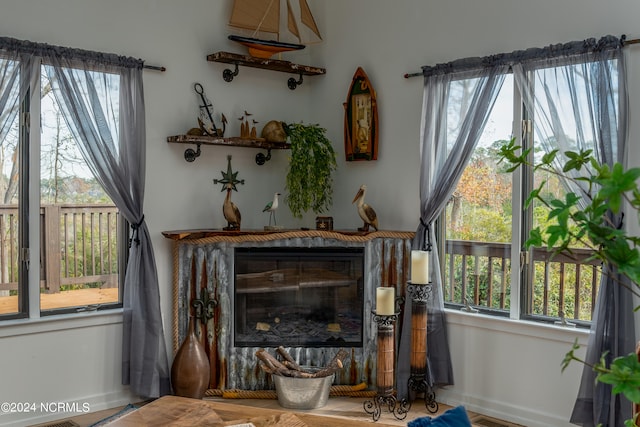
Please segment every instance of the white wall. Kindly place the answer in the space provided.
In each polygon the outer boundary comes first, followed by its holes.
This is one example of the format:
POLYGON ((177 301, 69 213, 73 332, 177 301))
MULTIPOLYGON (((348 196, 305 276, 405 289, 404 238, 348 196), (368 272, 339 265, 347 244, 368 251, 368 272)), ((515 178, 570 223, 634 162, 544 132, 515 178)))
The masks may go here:
MULTIPOLYGON (((258 167, 253 160, 257 150, 243 148, 203 147, 202 156, 190 164, 182 160, 185 146, 166 143, 166 136, 179 134, 196 125, 198 100, 192 84, 200 81, 217 111, 224 112, 231 123, 227 135, 239 135, 238 119, 246 109, 262 124, 272 119, 318 123, 327 128, 339 155, 332 214, 335 228, 352 229, 361 224, 351 201, 361 183, 369 185, 368 200, 377 210, 382 229, 415 230, 418 217, 418 141, 422 89, 421 78, 403 79, 403 73, 420 71, 420 66, 471 56, 479 56, 610 34, 638 37, 637 22, 640 5, 634 0, 616 0, 606 3, 593 0, 535 1, 512 0, 446 1, 327 0, 311 4, 326 42, 285 58, 291 61, 328 68, 325 76, 306 77, 304 84, 293 92, 286 88, 287 74, 244 68, 231 84, 220 78, 225 65, 205 61, 206 55, 219 50, 242 52, 242 48, 227 40, 230 1, 114 0, 0 0, 0 35, 144 58, 148 64, 167 66, 166 73, 145 72, 147 118, 147 184, 144 214, 152 235, 158 267, 167 346, 171 349, 171 242, 161 236, 163 230, 222 227, 225 223, 221 211, 224 194, 212 181, 227 167, 226 155, 233 155, 233 167, 245 182, 232 197, 243 213, 243 228, 261 228, 269 218, 260 211, 275 191, 283 192, 287 152, 275 150, 272 161, 258 167), (377 90, 381 130, 378 162, 343 162, 343 105, 351 79, 358 65, 363 67, 377 90)), ((465 404, 468 408, 533 426, 567 425, 579 378, 578 365, 560 375, 560 361, 577 335, 584 341, 584 334, 545 327, 451 313, 449 330, 456 385, 437 392, 440 401, 465 404)), ((42 320, 35 326, 1 326, 0 335, 0 401, 37 401, 90 402, 92 411, 135 400, 119 383, 120 323, 117 315, 89 315, 90 327, 75 321, 42 320)), ((637 77, 640 48, 630 47, 630 88, 632 95, 632 118, 638 118, 640 85, 637 77)), ((0 425, 13 425, 60 417, 60 414, 0 415, 0 425)), ((313 226, 314 213, 296 222, 284 208, 278 212, 278 222, 292 228, 313 226)), ((639 143, 629 150, 638 158, 639 143)), ((640 134, 632 121, 632 136, 640 134)))
POLYGON ((94 411, 138 401, 121 384, 121 357, 122 317, 119 312, 106 315, 83 314, 71 320, 53 319, 0 327, 0 404, 14 403, 15 413, 7 412, 3 405, 0 414, 0 425, 12 426, 29 425, 49 419, 64 418, 65 409, 57 407, 59 403, 76 407, 80 413, 94 411))

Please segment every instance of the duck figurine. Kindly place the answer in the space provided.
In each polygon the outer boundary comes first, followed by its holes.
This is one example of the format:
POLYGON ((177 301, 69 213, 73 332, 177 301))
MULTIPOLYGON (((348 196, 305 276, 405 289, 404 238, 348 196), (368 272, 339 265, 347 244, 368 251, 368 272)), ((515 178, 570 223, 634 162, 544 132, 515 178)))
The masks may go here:
POLYGON ((375 211, 372 207, 363 202, 366 194, 367 187, 363 184, 354 198, 352 203, 357 203, 357 207, 358 213, 364 222, 364 226, 357 229, 360 231, 368 231, 370 225, 378 232, 378 223, 377 216, 375 211))
POLYGON ((231 200, 231 194, 232 188, 231 184, 227 183, 226 185, 227 189, 227 194, 224 201, 223 206, 223 214, 228 223, 227 227, 223 228, 226 230, 239 230, 241 222, 241 214, 238 208, 231 200))

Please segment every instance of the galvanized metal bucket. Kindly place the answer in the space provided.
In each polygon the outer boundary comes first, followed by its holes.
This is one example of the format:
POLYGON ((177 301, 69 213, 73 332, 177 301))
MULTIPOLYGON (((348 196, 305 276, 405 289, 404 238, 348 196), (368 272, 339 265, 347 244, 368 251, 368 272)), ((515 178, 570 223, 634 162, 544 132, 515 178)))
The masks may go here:
POLYGON ((329 376, 317 378, 296 378, 277 375, 272 375, 276 390, 277 397, 279 405, 285 408, 294 409, 315 409, 326 405, 330 390, 331 384, 333 383, 335 375, 333 374, 329 376))

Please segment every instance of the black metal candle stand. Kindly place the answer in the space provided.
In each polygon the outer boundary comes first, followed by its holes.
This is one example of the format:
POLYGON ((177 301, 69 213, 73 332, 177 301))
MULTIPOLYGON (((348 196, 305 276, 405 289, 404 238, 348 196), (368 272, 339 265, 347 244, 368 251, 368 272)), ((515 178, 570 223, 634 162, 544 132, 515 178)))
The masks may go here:
POLYGON ((364 409, 366 413, 371 414, 374 422, 378 421, 381 415, 382 409, 386 406, 388 411, 398 420, 404 420, 406 417, 412 405, 405 399, 398 400, 397 396, 393 393, 389 394, 383 394, 377 393, 373 400, 364 401, 364 409))
POLYGON ((411 295, 412 321, 412 346, 419 341, 424 343, 424 349, 416 349, 412 348, 412 352, 419 351, 424 351, 424 363, 422 360, 416 361, 412 360, 410 376, 408 380, 408 394, 410 401, 415 400, 418 394, 422 393, 424 397, 425 408, 431 413, 436 413, 438 410, 438 404, 436 401, 436 394, 432 386, 427 379, 427 372, 426 361, 427 349, 426 345, 427 339, 427 303, 431 296, 432 292, 432 283, 424 284, 415 284, 408 281, 407 291, 411 295), (414 329, 414 317, 415 315, 417 324, 425 324, 424 332, 414 329), (425 336, 418 336, 423 333, 425 336))
POLYGON ((408 381, 409 397, 410 401, 414 401, 418 393, 424 393, 424 401, 426 409, 431 413, 436 413, 439 407, 436 398, 436 394, 431 384, 427 380, 424 374, 411 374, 408 381))
MULTIPOLYGON (((389 342, 391 342, 391 353, 393 356, 393 338, 394 334, 393 327, 394 323, 398 319, 399 313, 391 315, 379 315, 373 312, 373 318, 377 325, 378 352, 379 356, 377 368, 378 375, 377 382, 378 386, 376 396, 371 400, 365 401, 363 405, 366 413, 371 414, 374 422, 379 420, 383 408, 386 407, 389 412, 398 420, 402 420, 406 418, 411 406, 409 402, 405 399, 398 399, 393 386, 393 382, 387 381, 382 377, 381 372, 380 360, 386 353, 389 342)), ((390 371, 391 377, 394 378, 393 371, 390 371)), ((392 369, 394 364, 390 363, 392 369)))

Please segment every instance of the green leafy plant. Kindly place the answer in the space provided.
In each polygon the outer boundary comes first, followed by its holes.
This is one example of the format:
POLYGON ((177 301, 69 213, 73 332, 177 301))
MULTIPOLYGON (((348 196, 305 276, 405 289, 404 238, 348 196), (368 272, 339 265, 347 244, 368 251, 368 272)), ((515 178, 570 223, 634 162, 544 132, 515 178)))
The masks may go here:
MULTIPOLYGON (((629 278, 634 284, 632 291, 637 295, 640 284, 640 252, 638 248, 640 240, 610 220, 609 211, 619 215, 625 203, 640 215, 640 190, 638 186, 640 168, 625 169, 622 164, 616 163, 611 167, 599 163, 590 150, 564 152, 566 159, 560 172, 553 165, 560 151, 554 150, 544 155, 535 166, 528 161, 530 150, 522 150, 513 139, 500 148, 500 161, 508 164, 507 172, 511 172, 520 167, 527 167, 562 176, 566 179, 582 183, 587 195, 580 196, 572 192, 567 193, 564 199, 543 196, 544 182, 530 193, 525 204, 527 208, 536 199, 549 208, 548 221, 546 226, 532 229, 525 244, 527 249, 532 246, 545 247, 554 253, 571 254, 570 244, 579 242, 591 249, 595 258, 615 265, 619 272, 629 278), (586 198, 580 207, 581 197, 586 198)), ((640 403, 640 365, 636 353, 616 358, 607 367, 606 354, 602 355, 598 363, 590 366, 595 372, 597 381, 611 385, 614 393, 622 393, 633 403, 640 403)), ((563 372, 571 361, 586 362, 575 355, 579 345, 575 344, 562 361, 563 372)), ((635 426, 634 420, 628 420, 625 425, 635 426)))
POLYGON ((571 253, 570 245, 577 241, 592 249, 595 257, 603 261, 613 263, 620 272, 630 278, 637 286, 640 282, 640 252, 638 248, 640 238, 630 235, 611 221, 607 215, 609 209, 615 214, 620 213, 625 199, 637 212, 640 207, 640 191, 637 181, 640 176, 640 168, 633 168, 626 170, 618 162, 611 168, 607 165, 601 165, 594 158, 591 150, 564 153, 568 160, 564 164, 562 172, 557 171, 552 164, 558 154, 558 150, 554 150, 544 155, 539 164, 531 165, 527 160, 530 149, 518 154, 520 147, 512 140, 500 148, 501 161, 506 161, 512 165, 506 170, 510 172, 521 166, 531 166, 536 170, 541 169, 552 174, 562 175, 567 179, 586 184, 587 192, 586 208, 579 207, 580 196, 572 192, 567 193, 564 200, 555 198, 547 198, 543 196, 544 181, 530 193, 525 203, 526 208, 536 199, 549 208, 549 224, 543 229, 537 227, 531 230, 526 246, 546 247, 556 253, 571 253), (571 179, 567 174, 574 169, 581 176, 571 179))
POLYGON ((301 218, 304 212, 311 210, 316 213, 326 212, 332 205, 333 183, 333 173, 337 167, 336 156, 332 143, 326 136, 326 130, 316 124, 307 124, 295 123, 293 124, 282 124, 291 144, 291 155, 286 180, 287 195, 285 199, 294 217, 301 218))

